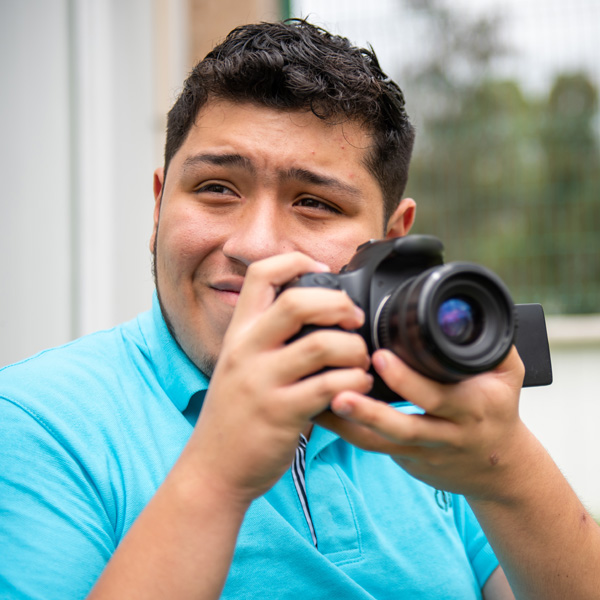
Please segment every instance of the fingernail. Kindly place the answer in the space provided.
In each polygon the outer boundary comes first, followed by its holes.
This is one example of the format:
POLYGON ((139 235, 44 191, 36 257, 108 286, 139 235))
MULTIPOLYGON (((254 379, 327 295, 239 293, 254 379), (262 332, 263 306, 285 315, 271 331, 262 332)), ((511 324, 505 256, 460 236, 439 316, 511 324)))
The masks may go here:
POLYGON ((345 401, 338 401, 335 405, 331 407, 332 411, 339 416, 347 416, 351 414, 352 408, 350 403, 345 401))
POLYGON ((316 264, 319 271, 324 272, 330 272, 331 270, 329 266, 329 265, 326 264, 318 261, 316 261, 316 264))
POLYGON ((364 323, 365 315, 363 310, 357 306, 354 309, 355 314, 361 325, 364 323))
POLYGON ((378 352, 372 356, 372 360, 373 364, 378 371, 382 371, 386 369, 387 365, 387 361, 385 356, 383 352, 378 352))

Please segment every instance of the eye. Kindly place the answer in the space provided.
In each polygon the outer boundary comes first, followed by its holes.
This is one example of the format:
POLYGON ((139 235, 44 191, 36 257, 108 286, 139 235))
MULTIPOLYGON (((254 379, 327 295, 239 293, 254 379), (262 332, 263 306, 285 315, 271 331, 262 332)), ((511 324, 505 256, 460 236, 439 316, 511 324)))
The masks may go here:
POLYGON ((223 184, 217 183, 206 183, 194 189, 194 192, 198 194, 203 193, 207 193, 219 195, 236 195, 230 188, 223 184))
POLYGON ((341 214, 341 210, 336 206, 315 198, 311 197, 300 198, 294 205, 310 209, 333 213, 334 214, 341 214))

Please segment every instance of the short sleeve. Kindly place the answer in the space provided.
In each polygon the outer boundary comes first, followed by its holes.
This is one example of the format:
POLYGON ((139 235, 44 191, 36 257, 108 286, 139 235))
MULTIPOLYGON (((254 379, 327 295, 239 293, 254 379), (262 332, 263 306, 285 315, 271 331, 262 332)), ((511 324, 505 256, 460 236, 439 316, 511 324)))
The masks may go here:
POLYGON ((0 454, 0 546, 3 550, 0 565, 0 588, 2 597, 52 600, 85 598, 115 549, 114 530, 100 497, 91 479, 72 451, 60 444, 48 425, 14 401, 0 398, 0 437, 2 450, 0 454))
POLYGON ((454 496, 454 516, 458 532, 462 538, 465 549, 481 589, 493 572, 500 565, 486 537, 473 512, 466 501, 463 496, 454 496))

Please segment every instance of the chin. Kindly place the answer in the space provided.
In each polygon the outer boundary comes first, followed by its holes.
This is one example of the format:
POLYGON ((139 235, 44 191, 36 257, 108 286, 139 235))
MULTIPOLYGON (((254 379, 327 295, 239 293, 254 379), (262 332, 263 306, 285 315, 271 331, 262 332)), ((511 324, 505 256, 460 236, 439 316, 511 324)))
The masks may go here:
POLYGON ((216 366, 217 358, 216 356, 200 356, 197 361, 193 361, 199 369, 203 373, 210 378, 212 375, 216 366))
POLYGON ((179 345, 194 364, 207 376, 211 378, 220 354, 224 332, 226 328, 224 328, 222 333, 217 333, 211 329, 210 333, 200 331, 197 338, 200 342, 196 342, 188 336, 186 337, 187 345, 182 344, 182 340, 178 340, 179 345))

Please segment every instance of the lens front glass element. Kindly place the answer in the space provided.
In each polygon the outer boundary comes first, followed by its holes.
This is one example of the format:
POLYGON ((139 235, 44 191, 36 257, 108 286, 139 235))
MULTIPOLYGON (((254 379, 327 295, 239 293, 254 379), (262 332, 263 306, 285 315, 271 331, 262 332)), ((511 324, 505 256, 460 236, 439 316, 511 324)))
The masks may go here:
POLYGON ((441 303, 438 312, 438 323, 441 330, 450 342, 460 345, 468 344, 475 340, 481 332, 481 326, 479 312, 472 302, 460 297, 455 297, 447 299, 441 303))

